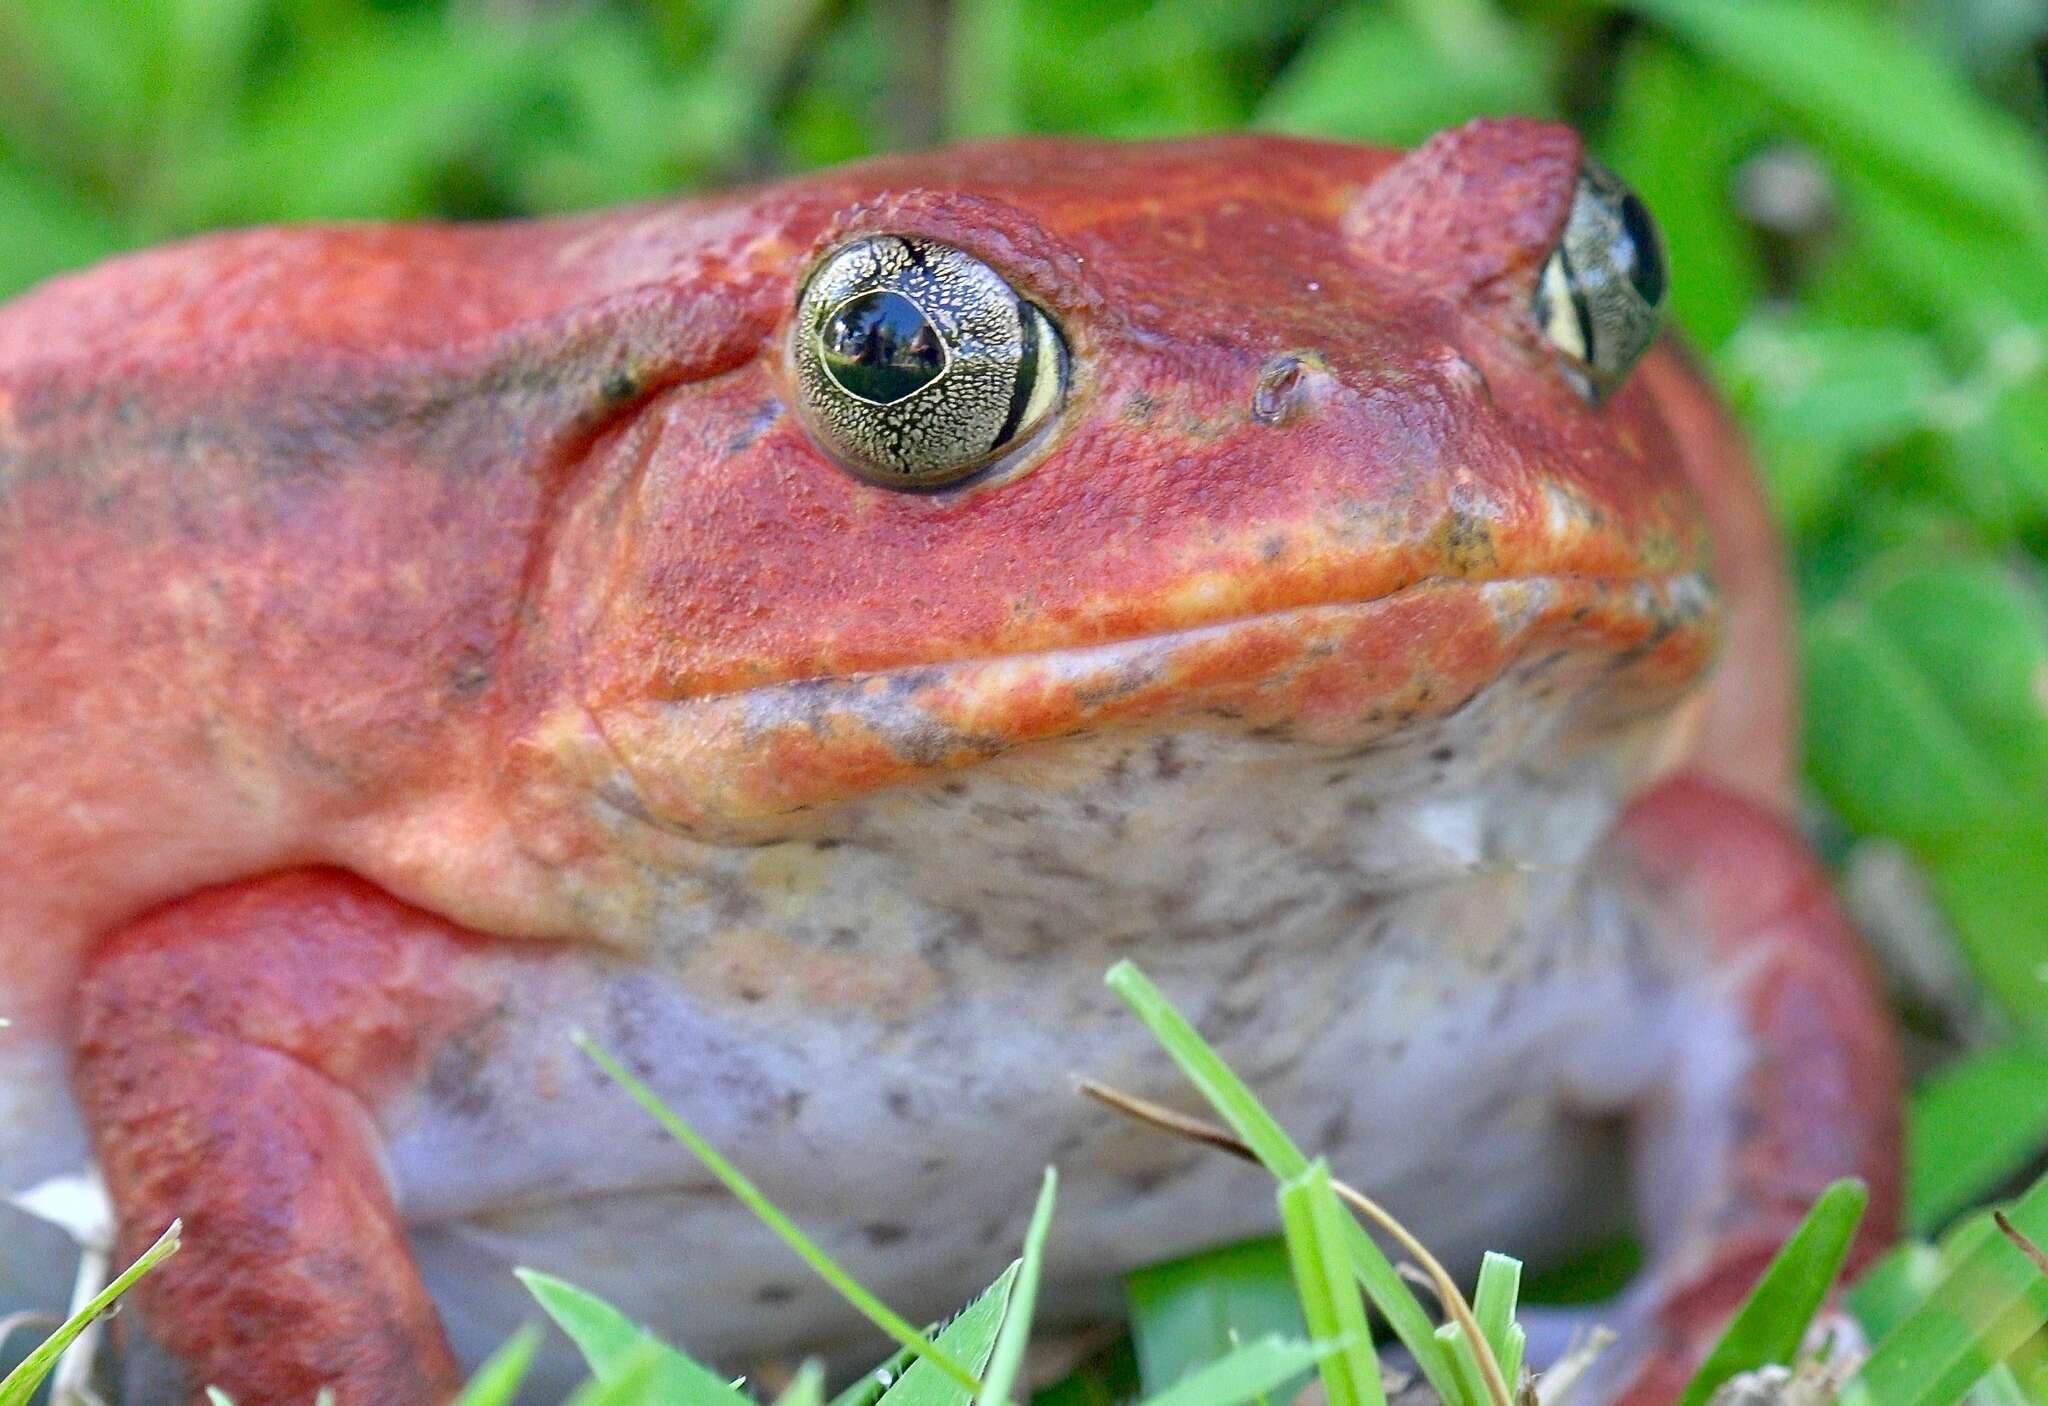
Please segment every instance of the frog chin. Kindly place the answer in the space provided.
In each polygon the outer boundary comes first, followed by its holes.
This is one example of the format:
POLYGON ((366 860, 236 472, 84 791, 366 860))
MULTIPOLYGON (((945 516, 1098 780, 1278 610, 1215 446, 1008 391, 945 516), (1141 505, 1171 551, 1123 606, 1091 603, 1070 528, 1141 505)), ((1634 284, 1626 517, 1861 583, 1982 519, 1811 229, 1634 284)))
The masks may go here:
POLYGON ((1401 600, 1096 649, 781 687, 709 700, 611 709, 588 718, 580 757, 583 834, 554 862, 581 936, 644 949, 826 953, 878 928, 900 934, 914 952, 970 944, 983 954, 1082 953, 1105 959, 1167 940, 1177 948, 1262 934, 1279 943, 1325 947, 1421 893, 1481 895, 1473 913, 1524 913, 1534 892, 1560 893, 1667 744, 1678 701, 1698 675, 1708 632, 1655 623, 1642 604, 1670 589, 1607 594, 1608 622, 1595 617, 1600 592, 1579 582, 1406 592, 1401 600), (1079 699, 1097 721, 1020 742, 1014 737, 1079 699), (1376 668, 1372 690, 1345 686, 1376 668), (1149 690, 1173 690, 1174 708, 1149 690))
POLYGON ((784 839, 849 838, 869 812, 937 808, 964 787, 998 791, 1013 774, 1041 794, 1072 778, 1153 776, 1153 790, 1168 789, 1192 756, 1211 758, 1205 773, 1323 770, 1355 780, 1380 800, 1448 786, 1459 776, 1529 757, 1551 735, 1594 738, 1666 710, 1704 674, 1719 624, 1712 592, 1698 577, 1428 579, 1370 601, 1306 606, 1126 640, 792 681, 710 696, 613 702, 585 714, 602 752, 569 762, 574 782, 621 818, 713 844, 762 844, 784 839), (1427 766, 1364 765, 1408 756, 1435 757, 1427 766))

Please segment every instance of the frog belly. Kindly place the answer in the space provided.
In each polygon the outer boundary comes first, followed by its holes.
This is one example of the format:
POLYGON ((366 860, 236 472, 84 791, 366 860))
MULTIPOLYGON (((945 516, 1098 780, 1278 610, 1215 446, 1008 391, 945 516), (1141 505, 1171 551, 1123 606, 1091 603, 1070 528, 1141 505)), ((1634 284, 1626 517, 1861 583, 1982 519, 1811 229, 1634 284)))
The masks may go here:
MULTIPOLYGON (((473 1360, 531 1311, 508 1269, 526 1263, 593 1289, 690 1350, 735 1372, 764 1357, 821 1350, 846 1367, 879 1350, 872 1333, 567 1042, 580 1027, 620 1054, 853 1272, 909 1316, 926 1321, 957 1310, 1014 1256, 1042 1166, 1055 1162, 1063 1174, 1043 1311, 1048 1323, 1113 1315, 1128 1268, 1274 1230, 1271 1181, 1261 1171, 1122 1121, 1073 1092, 1078 1073, 1192 1108, 1184 1082, 1102 983, 1093 956, 1048 963, 1039 980, 996 987, 962 973, 961 989, 1007 990, 1005 1001, 957 1000, 940 1019, 927 1006, 913 1031, 866 1018, 773 1027, 707 1007, 646 969, 560 956, 509 959, 499 1016, 387 1115, 393 1164, 424 1271, 462 1355, 473 1360)), ((1234 970, 1207 971, 1215 951, 1141 956, 1305 1146, 1327 1153, 1340 1174, 1379 1195, 1454 1264, 1492 1246, 1549 1259, 1610 1230, 1623 1196, 1618 1129, 1600 1114, 1633 1096, 1663 1068, 1673 1028, 1655 974, 1615 959, 1625 934, 1534 944, 1550 955, 1504 986, 1447 974, 1394 935, 1391 919, 1282 962, 1238 957, 1234 970)), ((1425 894, 1402 903, 1406 921, 1457 914, 1425 894)))
POLYGON ((1049 1322, 1113 1311, 1126 1269, 1272 1230, 1272 1190, 1262 1173, 1124 1121, 1074 1092, 1076 1074, 1193 1108, 1181 1076, 1101 979, 1118 958, 1137 959, 1297 1134, 1454 1260, 1494 1246, 1537 1255, 1585 1242, 1622 1206, 1613 1114, 1657 1078, 1681 1020, 1667 1017, 1680 961, 1590 864, 1635 765, 1610 730, 1593 747, 1522 705, 1534 670, 1395 740, 1313 756, 1289 740, 1204 732, 1102 736, 997 759, 946 785, 886 792, 834 816, 829 836, 700 853, 688 878, 658 891, 638 955, 493 946, 465 979, 492 1014, 447 1042, 419 1084, 380 1108, 401 1202, 432 1289, 463 1351, 483 1351, 528 1313, 508 1267, 523 1262, 591 1287, 699 1354, 735 1369, 764 1354, 874 1350, 872 1336, 568 1042, 585 1029, 660 1092, 831 1252, 905 1313, 928 1320, 955 1311, 1013 1257, 1042 1167, 1056 1163, 1063 1180, 1044 1303, 1049 1322))

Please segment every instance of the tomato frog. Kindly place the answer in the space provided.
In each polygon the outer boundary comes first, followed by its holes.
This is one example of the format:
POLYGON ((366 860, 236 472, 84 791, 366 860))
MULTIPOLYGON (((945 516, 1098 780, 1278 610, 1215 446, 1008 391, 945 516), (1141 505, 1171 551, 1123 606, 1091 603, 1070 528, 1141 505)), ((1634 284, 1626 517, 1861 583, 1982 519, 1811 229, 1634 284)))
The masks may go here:
MULTIPOLYGON (((569 1042, 582 1029, 681 1110, 850 1270, 915 1320, 957 1309, 1011 1257, 1043 1165, 1064 1173, 1041 1315, 1051 1326, 1113 1317, 1131 1268, 1275 1227, 1264 1174, 1121 1120, 1075 1095, 1076 1073, 1162 1100, 1188 1097, 1167 1059, 1101 980, 1135 958, 1302 1139, 1456 1265, 1490 1246, 1549 1261, 1636 1224, 1647 1252, 1601 1378, 1607 1400, 1666 1401, 1813 1196, 1846 1173, 1874 1188, 1861 1255, 1885 1237, 1897 1197, 1896 1058, 1872 974, 1789 814, 1795 694, 1778 554, 1736 430, 1683 350, 1659 332, 1667 270, 1645 206, 1558 125, 1477 121, 1406 152, 1258 135, 1136 145, 1030 139, 880 160, 733 193, 530 223, 272 228, 217 234, 57 279, 0 310, 0 1010, 0 1181, 12 1192, 90 1164, 109 1194, 125 1255, 183 1216, 186 1244, 140 1291, 160 1394, 216 1383, 240 1402, 423 1403, 531 1313, 511 1265, 564 1275, 722 1368, 871 1349, 860 1322, 569 1042)), ((71 1263, 27 1231, 7 1237, 0 1309, 60 1304, 71 1263)))

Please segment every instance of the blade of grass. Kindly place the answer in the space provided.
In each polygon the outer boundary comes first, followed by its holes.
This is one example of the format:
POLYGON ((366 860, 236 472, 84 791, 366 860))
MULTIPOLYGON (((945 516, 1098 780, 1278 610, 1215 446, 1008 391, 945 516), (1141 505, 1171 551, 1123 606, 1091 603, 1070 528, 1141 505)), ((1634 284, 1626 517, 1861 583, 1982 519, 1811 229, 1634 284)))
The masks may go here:
POLYGON ((1502 1373, 1515 1395, 1515 1400, 1519 1402, 1522 1397, 1522 1376, 1526 1357, 1527 1333, 1520 1323, 1511 1323, 1507 1331, 1505 1343, 1497 1355, 1502 1373))
MULTIPOLYGON (((1996 1232, 1984 1235, 1957 1260, 1924 1300, 1881 1340, 1843 1394, 1842 1401, 1880 1403, 1884 1406, 1943 1406, 1959 1397, 1995 1363, 2013 1353, 2048 1320, 2048 1281, 2015 1244, 1996 1232)), ((2036 1243, 2048 1237, 2048 1177, 2043 1177, 2005 1211, 2011 1224, 2036 1243)))
POLYGON ((1459 1381, 1460 1393, 1455 1403, 1445 1403, 1445 1406, 1483 1406, 1487 1399, 1472 1341, 1455 1321, 1438 1325, 1436 1336, 1453 1363, 1459 1381))
POLYGON ((654 1361, 652 1384, 665 1400, 681 1406, 753 1406, 746 1396, 700 1363, 661 1342, 603 1300, 561 1279, 522 1267, 513 1271, 547 1314, 573 1342, 598 1380, 608 1380, 643 1358, 654 1361))
POLYGON ((827 1406, 875 1406, 882 1395, 900 1379, 917 1357, 908 1348, 898 1350, 882 1363, 857 1378, 831 1399, 827 1406))
MULTIPOLYGON (((1412 1258, 1423 1279, 1434 1289, 1448 1314, 1476 1341, 1483 1342, 1471 1310, 1453 1280, 1429 1251, 1386 1209, 1347 1183, 1332 1179, 1333 1190, 1344 1201, 1395 1240, 1412 1258)), ((1087 1079, 1078 1082, 1078 1091, 1138 1119, 1249 1161, 1258 1161, 1248 1145, 1228 1131, 1087 1079)), ((1491 1400, 1497 1406, 1510 1406, 1511 1398, 1490 1348, 1477 1354, 1491 1400)), ((1420 1304, 1403 1284, 1400 1291, 1419 1311, 1420 1304)), ((1354 1244, 1359 1236, 1372 1243, 1360 1227, 1346 1239, 1354 1244)), ((1354 1272, 1364 1276, 1354 1258, 1354 1272)), ((1365 1283, 1370 1298, 1373 1286, 1365 1283)), ((1404 1276, 1396 1274, 1397 1285, 1404 1276)))
POLYGON ((0 1406, 25 1406, 67 1347, 126 1291, 179 1248, 182 1222, 175 1219, 159 1239, 132 1264, 94 1297, 0 1381, 0 1406))
POLYGON ((1249 1342, 1193 1371, 1163 1391, 1146 1398, 1141 1406, 1237 1406, 1277 1389, 1301 1373, 1316 1366, 1320 1358, 1336 1350, 1334 1345, 1285 1341, 1276 1335, 1249 1342))
POLYGON ((1340 1206, 1331 1187, 1327 1163, 1318 1158, 1299 1176, 1283 1182, 1277 1193, 1280 1216, 1304 1316, 1314 1336, 1341 1345, 1318 1363, 1328 1406, 1385 1406, 1385 1392, 1367 1323, 1363 1296, 1349 1267, 1343 1226, 1356 1223, 1340 1206))
POLYGON ((611 1375, 594 1377, 576 1390, 564 1406, 667 1406, 671 1399, 661 1395, 657 1382, 662 1369, 658 1342, 650 1338, 644 1340, 624 1357, 611 1375))
POLYGON ((817 1246, 704 1138, 598 1044, 580 1032, 571 1037, 574 1044, 616 1082, 821 1277, 880 1330, 973 1393, 981 1386, 975 1377, 859 1283, 847 1271, 817 1246))
MULTIPOLYGON (((1918 1387, 1914 1406, 1940 1406, 1973 1399, 1988 1375, 2004 1364, 2003 1358, 1993 1358, 1993 1352, 2011 1356, 2021 1351, 2048 1319, 2048 1308, 2020 1297, 1976 1325, 1980 1348, 1930 1370, 1918 1387)), ((1854 1398, 1845 1394, 1844 1401, 1872 1401, 1869 1397, 1854 1398)))
MULTIPOLYGON (((942 1352, 976 1372, 986 1368, 1008 1307, 1021 1262, 1013 1262, 986 1291, 951 1321, 934 1339, 942 1352)), ((912 1361, 900 1378, 879 1397, 875 1406, 969 1406, 973 1393, 958 1384, 929 1360, 912 1361)))
MULTIPOLYGON (((1133 962, 1119 961, 1105 978, 1263 1165, 1279 1179, 1292 1180, 1307 1170, 1307 1159, 1237 1076, 1133 962)), ((1434 1325, 1370 1235, 1354 1221, 1345 1237, 1350 1265, 1383 1315, 1439 1395, 1448 1399, 1455 1386, 1450 1363, 1434 1335, 1434 1325)))
POLYGON ((977 1406, 1004 1406, 1020 1371, 1030 1335, 1037 1290, 1056 1195, 1057 1173, 1051 1166, 1046 1167, 1041 1189, 1025 1239, 1022 1256, 997 1338, 977 1398, 977 1406))
POLYGON ((471 1377, 452 1406, 510 1406, 526 1376, 542 1338, 541 1330, 529 1323, 520 1329, 488 1358, 471 1377))
POLYGON ((1765 1270, 1687 1388, 1679 1406, 1701 1406, 1732 1376, 1770 1364, 1791 1364, 1807 1330, 1841 1268, 1868 1200, 1868 1190, 1860 1180, 1842 1179, 1827 1188, 1765 1270))
POLYGON ((1483 1338, 1491 1349, 1511 1391, 1519 1373, 1520 1355, 1511 1351, 1522 1269, 1521 1262, 1509 1256, 1489 1251, 1484 1256, 1474 1293, 1473 1312, 1483 1338))
POLYGON ((807 1359, 801 1365, 796 1375, 776 1398, 774 1406, 823 1406, 823 1365, 814 1359, 807 1359))

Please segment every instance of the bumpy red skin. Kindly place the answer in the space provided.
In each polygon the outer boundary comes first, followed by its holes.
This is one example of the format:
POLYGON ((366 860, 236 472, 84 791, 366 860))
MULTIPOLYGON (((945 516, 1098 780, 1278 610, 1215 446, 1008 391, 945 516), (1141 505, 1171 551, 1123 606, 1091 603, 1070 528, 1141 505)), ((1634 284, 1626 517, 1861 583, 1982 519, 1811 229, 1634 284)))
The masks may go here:
POLYGON ((199 1382, 229 1384, 237 1401, 310 1402, 329 1383, 346 1383, 354 1400, 400 1402, 446 1396, 460 1383, 434 1307, 419 1281, 381 1167, 366 1105, 393 1079, 409 1074, 455 1015, 474 1006, 447 976, 474 938, 335 871, 307 871, 213 890, 138 921, 100 952, 81 997, 75 1038, 82 1095, 104 1176, 123 1211, 124 1249, 133 1249, 166 1214, 184 1215, 193 1263, 176 1262, 145 1294, 152 1326, 183 1351, 199 1382))
MULTIPOLYGON (((397 1230, 365 1109, 479 999, 443 980, 437 955, 476 938, 389 896, 392 890, 486 931, 578 940, 576 916, 508 864, 500 898, 437 881, 436 856, 350 848, 366 817, 415 792, 484 798, 451 814, 445 848, 490 852, 494 795, 557 865, 602 860, 600 837, 513 788, 551 757, 532 730, 565 697, 598 718, 642 704, 699 700, 701 736, 635 779, 668 823, 711 837, 757 833, 797 812, 1088 727, 1140 725, 1227 703, 1245 720, 1335 727, 1449 710, 1510 662, 1502 626, 1469 595, 1419 600, 1338 637, 1309 640, 1282 621, 1185 654, 1176 668, 1109 701, 1058 684, 990 694, 964 667, 918 685, 952 743, 911 753, 858 723, 741 739, 724 709, 736 691, 783 680, 1000 658, 1386 595, 1422 581, 1552 576, 1580 584, 1541 626, 1551 642, 1600 641, 1631 698, 1677 697, 1714 650, 1709 618, 1659 615, 1594 585, 1673 577, 1722 548, 1737 660, 1704 704, 1697 766, 1732 790, 1773 797, 1790 775, 1789 681, 1767 531, 1727 429, 1691 373, 1665 348, 1597 411, 1573 391, 1527 313, 1532 283, 1568 209, 1580 148, 1562 128, 1475 123, 1413 154, 1239 137, 1135 149, 1033 142, 889 161, 705 202, 497 229, 369 228, 225 235, 58 283, 0 315, 0 580, 36 583, 0 619, 11 675, 0 709, 0 769, 20 798, 0 835, 100 950, 0 949, 0 980, 76 1043, 80 1091, 130 1248, 186 1213, 190 1245, 154 1282, 148 1311, 199 1376, 257 1403, 337 1380, 345 1401, 415 1401, 445 1392, 451 1366, 397 1230), (1028 473, 925 496, 881 491, 832 466, 795 416, 782 344, 803 274, 821 251, 863 229, 917 232, 974 250, 1058 316, 1076 367, 1067 408, 1028 473), (1314 353, 1264 417, 1245 413, 1261 380, 1294 353, 1314 353), (373 873, 382 889, 331 873, 259 875, 333 859, 373 873)), ((1715 1266, 1733 1276, 1827 1178, 1860 1170, 1880 1186, 1868 1237, 1886 1234, 1892 1197, 1894 1074, 1882 1018, 1809 860, 1769 812, 1696 783, 1645 800, 1625 831, 1726 950, 1758 951, 1786 981, 1760 987, 1752 1024, 1765 1056, 1744 1095, 1754 1122, 1715 1266)), ((1633 1399, 1658 1399, 1727 1296, 1712 1273, 1673 1296, 1669 1343, 1633 1399)))

